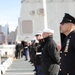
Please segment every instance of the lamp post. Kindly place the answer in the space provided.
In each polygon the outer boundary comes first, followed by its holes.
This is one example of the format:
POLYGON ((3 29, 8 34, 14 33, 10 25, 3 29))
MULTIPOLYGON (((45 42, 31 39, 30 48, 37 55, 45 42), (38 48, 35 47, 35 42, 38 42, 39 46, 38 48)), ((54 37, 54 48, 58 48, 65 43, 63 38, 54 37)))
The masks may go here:
POLYGON ((47 20, 47 13, 46 4, 46 0, 43 0, 43 4, 44 10, 44 28, 46 29, 48 25, 47 20))

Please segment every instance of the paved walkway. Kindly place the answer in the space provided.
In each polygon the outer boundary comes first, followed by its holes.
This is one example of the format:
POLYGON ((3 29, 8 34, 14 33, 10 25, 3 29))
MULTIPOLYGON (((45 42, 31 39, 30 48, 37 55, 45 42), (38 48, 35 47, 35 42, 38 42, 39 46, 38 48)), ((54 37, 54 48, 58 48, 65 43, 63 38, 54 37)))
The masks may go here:
POLYGON ((31 65, 34 65, 29 62, 24 60, 24 56, 23 58, 14 60, 10 67, 8 69, 5 73, 4 75, 36 75, 34 73, 36 72, 32 70, 34 70, 34 66, 31 65))

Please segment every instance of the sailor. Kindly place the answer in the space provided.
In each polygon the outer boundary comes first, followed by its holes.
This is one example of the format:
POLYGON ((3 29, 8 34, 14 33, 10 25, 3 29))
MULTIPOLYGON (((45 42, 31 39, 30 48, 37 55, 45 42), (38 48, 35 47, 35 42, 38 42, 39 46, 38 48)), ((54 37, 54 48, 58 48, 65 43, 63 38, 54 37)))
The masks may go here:
POLYGON ((60 67, 59 65, 60 61, 60 56, 59 51, 57 45, 53 39, 54 30, 50 29, 44 29, 43 32, 43 36, 44 40, 42 54, 41 58, 42 60, 42 71, 44 74, 45 75, 58 75, 58 74, 60 67))
POLYGON ((41 71, 40 72, 41 68, 41 60, 42 48, 43 46, 42 45, 43 41, 42 36, 42 32, 39 32, 35 34, 36 39, 38 42, 36 45, 36 53, 35 60, 35 64, 37 68, 37 74, 39 75, 43 75, 41 71))

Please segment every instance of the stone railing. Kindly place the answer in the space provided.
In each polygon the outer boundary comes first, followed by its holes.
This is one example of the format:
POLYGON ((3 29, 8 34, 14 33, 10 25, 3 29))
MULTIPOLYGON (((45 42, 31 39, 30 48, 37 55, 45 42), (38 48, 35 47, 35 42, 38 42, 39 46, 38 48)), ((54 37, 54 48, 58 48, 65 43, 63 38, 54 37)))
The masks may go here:
POLYGON ((14 57, 15 53, 15 45, 0 45, 1 57, 14 57))

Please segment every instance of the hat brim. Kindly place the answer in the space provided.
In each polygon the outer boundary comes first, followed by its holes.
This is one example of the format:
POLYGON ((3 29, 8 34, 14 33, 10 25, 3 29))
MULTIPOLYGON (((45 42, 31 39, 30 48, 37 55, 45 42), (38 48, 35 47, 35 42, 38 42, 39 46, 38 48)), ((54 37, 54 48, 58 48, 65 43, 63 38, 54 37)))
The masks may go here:
POLYGON ((42 34, 37 34, 34 36, 38 36, 42 34))
POLYGON ((67 21, 65 20, 63 21, 59 24, 68 23, 73 23, 71 21, 67 21))
POLYGON ((66 19, 62 20, 63 21, 59 24, 67 23, 71 23, 75 24, 75 21, 66 19))

